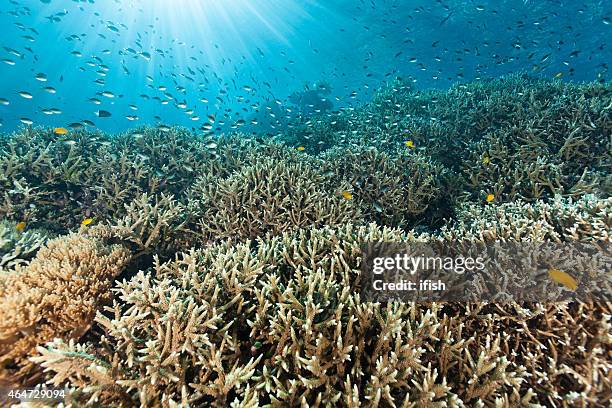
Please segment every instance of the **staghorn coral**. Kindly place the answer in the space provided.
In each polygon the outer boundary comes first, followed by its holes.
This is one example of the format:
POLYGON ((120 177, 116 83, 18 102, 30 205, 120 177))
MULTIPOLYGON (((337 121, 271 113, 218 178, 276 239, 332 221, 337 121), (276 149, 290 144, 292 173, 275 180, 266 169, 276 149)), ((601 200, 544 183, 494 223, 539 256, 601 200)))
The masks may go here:
POLYGON ((53 134, 51 129, 25 128, 9 138, 0 138, 0 201, 0 216, 22 219, 62 234, 80 223, 82 219, 92 216, 104 220, 123 215, 126 206, 144 193, 153 194, 180 194, 189 188, 196 174, 214 169, 215 156, 201 139, 183 129, 174 128, 168 132, 150 128, 113 137, 102 133, 80 130, 61 137, 53 134))
POLYGON ((84 177, 85 173, 95 166, 96 154, 106 148, 103 143, 104 136, 99 133, 74 132, 69 139, 76 143, 72 145, 66 144, 67 138, 56 138, 51 129, 26 128, 8 138, 0 138, 0 193, 2 197, 2 204, 0 208, 0 216, 8 218, 21 219, 52 230, 62 230, 62 224, 75 224, 80 217, 75 214, 78 203, 85 196, 88 182, 84 177))
POLYGON ((442 166, 422 154, 404 149, 390 154, 373 147, 358 147, 349 151, 339 148, 331 149, 320 156, 322 169, 333 176, 337 184, 343 183, 348 185, 366 220, 375 221, 382 225, 405 227, 424 222, 423 218, 428 218, 426 224, 433 227, 441 218, 449 213, 455 195, 452 190, 452 177, 442 166))
POLYGON ((580 241, 600 241, 609 242, 612 225, 612 198, 600 199, 592 195, 586 195, 576 200, 559 198, 551 202, 540 201, 533 203, 516 202, 482 206, 477 204, 465 204, 458 210, 456 219, 449 225, 443 227, 440 235, 448 240, 465 240, 474 242, 511 241, 557 242, 580 241))
POLYGON ((213 175, 203 176, 196 181, 190 193, 191 198, 189 206, 192 217, 198 219, 199 230, 203 239, 222 239, 226 238, 243 239, 254 238, 268 233, 277 234, 297 228, 313 226, 336 225, 359 220, 359 212, 351 202, 339 196, 343 186, 339 184, 335 186, 307 160, 282 161, 278 162, 272 159, 263 159, 253 165, 246 167, 226 178, 220 178, 213 175))
POLYGON ((119 283, 117 300, 95 319, 105 332, 99 344, 81 344, 59 340, 39 348, 40 356, 32 358, 50 374, 52 384, 68 384, 75 388, 74 399, 91 405, 118 406, 171 406, 176 404, 198 406, 258 405, 387 406, 571 406, 604 400, 610 384, 605 350, 610 348, 609 323, 610 309, 604 304, 554 304, 546 305, 430 303, 367 303, 359 296, 361 243, 375 241, 394 242, 425 241, 427 236, 416 236, 373 225, 301 230, 258 241, 235 244, 226 242, 186 253, 171 263, 157 263, 152 274, 141 272, 131 280, 119 283))
MULTIPOLYGON (((75 228, 84 217, 95 217, 94 225, 81 230, 72 251, 94 254, 59 262, 71 249, 40 251, 31 265, 3 272, 0 306, 0 348, 4 366, 3 377, 66 384, 74 388, 73 406, 263 406, 495 406, 499 407, 598 406, 610 399, 610 305, 605 303, 469 303, 371 304, 360 296, 361 243, 373 240, 446 244, 451 241, 490 242, 497 240, 609 243, 611 221, 610 134, 610 84, 572 84, 512 75, 504 78, 457 85, 446 91, 418 91, 400 79, 378 91, 371 103, 289 123, 281 137, 263 138, 244 134, 203 136, 178 128, 144 128, 116 136, 81 130, 59 137, 47 129, 26 128, 8 137, 0 137, 0 217, 26 220, 32 228, 46 227, 60 233, 75 228), (125 280, 117 285, 114 305, 97 314, 94 329, 87 331, 93 316, 110 297, 106 290, 119 271, 125 280), (13 317, 36 312, 43 320, 14 323, 13 317), (425 229, 428 233, 417 236, 382 226, 425 229), (9 297, 6 280, 28 295, 9 297), (434 231, 441 217, 453 216, 439 233, 434 231), (106 243, 121 243, 136 255, 128 262, 126 249, 106 243), (59 273, 94 271, 69 279, 59 273), (32 268, 43 269, 51 278, 40 279, 32 268), (110 261, 105 268, 94 267, 94 259, 110 261), (482 204, 487 193, 495 193, 494 203, 482 204), (341 198, 341 191, 351 191, 353 199, 341 198), (403 145, 409 139, 415 142, 415 150, 403 145)), ((491 276, 489 286, 500 283, 491 276)))
POLYGON ((612 188, 610 173, 612 160, 610 107, 612 102, 612 90, 609 83, 578 84, 534 78, 524 74, 513 74, 505 77, 455 85, 447 90, 415 90, 408 83, 398 80, 380 89, 371 102, 355 109, 347 109, 296 124, 288 136, 293 144, 306 146, 310 151, 317 152, 339 146, 380 146, 392 152, 406 140, 410 140, 450 170, 461 172, 460 185, 465 191, 465 199, 480 200, 490 193, 494 193, 498 200, 510 201, 519 198, 529 201, 561 195, 574 197, 588 193, 609 195, 612 188), (485 156, 491 162, 483 163, 485 156))
POLYGON ((0 275, 0 377, 7 379, 21 379, 25 382, 31 382, 36 379, 35 365, 27 359, 35 352, 36 347, 57 337, 65 339, 79 339, 89 328, 99 306, 109 300, 109 290, 115 276, 117 276, 129 259, 129 253, 120 246, 106 247, 98 240, 75 234, 50 240, 38 252, 33 260, 25 266, 19 265, 14 269, 0 275))
POLYGON ((605 300, 612 289, 612 282, 604 265, 610 265, 610 232, 612 228, 612 199, 603 200, 591 195, 586 195, 576 200, 558 197, 552 202, 539 201, 532 203, 518 202, 489 205, 465 204, 459 208, 456 220, 441 229, 434 246, 439 245, 442 251, 448 251, 450 246, 456 254, 478 256, 475 252, 485 250, 496 260, 487 266, 486 273, 474 277, 470 293, 473 299, 496 301, 562 301, 566 295, 560 286, 545 277, 549 270, 556 269, 569 272, 579 285, 577 292, 581 299, 605 300))
POLYGON ((28 229, 22 232, 18 231, 15 224, 4 220, 0 220, 0 270, 13 268, 17 266, 26 264, 34 257, 36 253, 44 244, 48 240, 50 236, 48 232, 40 230, 32 230, 28 229))
POLYGON ((84 218, 95 217, 97 221, 110 222, 112 218, 124 217, 128 206, 143 195, 173 195, 178 202, 186 203, 188 192, 198 175, 214 174, 220 177, 228 177, 235 172, 265 157, 280 160, 295 161, 299 154, 276 140, 256 140, 243 134, 224 136, 214 139, 201 137, 181 128, 173 128, 168 131, 152 128, 140 129, 113 137, 102 133, 80 130, 61 137, 52 134, 52 129, 25 128, 9 137, 0 137, 0 217, 27 220, 29 225, 50 230, 56 233, 65 233, 77 227, 84 218))
POLYGON ((189 247, 188 240, 189 231, 182 229, 186 221, 186 216, 184 207, 170 196, 163 194, 154 197, 144 193, 125 208, 125 216, 110 223, 96 225, 89 230, 89 236, 100 238, 106 240, 120 241, 124 246, 130 247, 134 258, 153 253, 159 255, 172 253, 175 248, 189 247))
MULTIPOLYGON (((435 168, 449 174, 457 173, 450 185, 456 190, 463 190, 462 199, 478 202, 493 193, 497 201, 551 199, 556 195, 575 197, 590 193, 606 196, 612 190, 609 106, 612 102, 610 84, 574 84, 534 79, 524 75, 511 75, 504 78, 457 85, 446 91, 418 91, 400 80, 379 90, 372 102, 361 107, 342 110, 289 126, 283 138, 292 147, 305 146, 307 154, 316 154, 338 146, 334 151, 322 156, 325 166, 333 168, 337 157, 352 156, 371 146, 401 161, 406 147, 401 143, 410 138, 416 145, 423 169, 435 168)), ((50 129, 26 128, 10 136, 0 138, 0 217, 26 220, 31 224, 63 234, 77 226, 83 218, 94 216, 105 221, 124 214, 125 206, 143 194, 171 194, 184 205, 195 178, 209 174, 225 178, 267 156, 293 162, 296 154, 276 139, 263 139, 240 134, 219 137, 201 136, 179 128, 144 128, 113 137, 97 132, 81 130, 57 138, 50 129)))

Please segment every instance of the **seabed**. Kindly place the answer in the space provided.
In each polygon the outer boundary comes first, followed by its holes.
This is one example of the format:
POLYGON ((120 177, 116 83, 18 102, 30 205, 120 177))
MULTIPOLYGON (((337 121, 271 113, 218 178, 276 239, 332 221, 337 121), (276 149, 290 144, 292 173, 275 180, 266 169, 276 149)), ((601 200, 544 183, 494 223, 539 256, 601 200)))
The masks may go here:
MULTIPOLYGON (((62 401, 47 401, 48 405, 119 407, 279 406, 416 407, 570 407, 605 406, 611 395, 610 303, 605 301, 537 302, 369 302, 360 295, 362 244, 374 242, 509 242, 594 243, 608 249, 612 222, 611 175, 612 88, 609 83, 572 84, 513 75, 503 78, 458 85, 444 91, 417 91, 401 81, 392 82, 360 109, 339 112, 279 130, 279 135, 241 133, 205 136, 183 128, 152 126, 112 136, 89 128, 59 134, 51 128, 27 127, 0 139, 0 378, 5 389, 45 386, 69 390, 62 401)), ((579 288, 589 276, 572 276, 579 288)))

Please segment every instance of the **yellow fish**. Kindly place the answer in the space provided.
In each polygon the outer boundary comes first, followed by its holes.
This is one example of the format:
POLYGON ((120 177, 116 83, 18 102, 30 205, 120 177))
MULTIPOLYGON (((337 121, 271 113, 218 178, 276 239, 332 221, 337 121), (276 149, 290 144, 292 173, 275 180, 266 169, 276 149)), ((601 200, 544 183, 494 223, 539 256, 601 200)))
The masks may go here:
POLYGON ((486 202, 490 203, 491 202, 495 199, 495 198, 494 194, 488 194, 486 198, 486 202))
POLYGON ((297 150, 300 151, 304 151, 305 149, 305 147, 304 146, 301 146, 297 147, 297 150))
POLYGON ((408 140, 403 143, 409 148, 414 149, 415 147, 415 145, 413 141, 412 140, 408 140))
POLYGON ((62 127, 57 127, 59 128, 54 128, 53 133, 56 135, 64 135, 68 134, 68 130, 67 129, 62 127))
POLYGON ((490 164, 490 160, 489 156, 485 155, 484 157, 483 155, 482 161, 484 165, 486 165, 490 164))
POLYGON ((24 221, 20 221, 22 222, 17 223, 15 227, 18 232, 23 232, 25 230, 26 224, 24 221))
POLYGON ((353 195, 349 192, 348 191, 344 191, 340 194, 346 199, 349 200, 353 199, 353 195))
POLYGON ((555 74, 554 77, 554 78, 558 78, 557 79, 562 77, 563 76, 563 72, 559 72, 555 74))
POLYGON ((548 274, 550 279, 564 286, 573 291, 577 289, 578 285, 577 281, 573 277, 567 273, 558 269, 553 269, 549 270, 548 274))
POLYGON ((93 218, 87 218, 85 219, 80 223, 85 226, 89 225, 93 222, 93 218))

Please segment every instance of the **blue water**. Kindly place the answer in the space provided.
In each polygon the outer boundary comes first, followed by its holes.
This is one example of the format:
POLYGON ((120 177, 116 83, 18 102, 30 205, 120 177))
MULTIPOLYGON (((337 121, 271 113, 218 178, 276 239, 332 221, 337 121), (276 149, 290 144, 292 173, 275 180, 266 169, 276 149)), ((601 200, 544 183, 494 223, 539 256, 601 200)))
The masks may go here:
POLYGON ((501 1, 420 1, 180 0, 1 0, 0 21, 3 31, 0 48, 0 73, 0 132, 10 132, 31 120, 33 124, 58 127, 88 120, 103 131, 118 132, 143 125, 176 124, 202 131, 220 132, 241 129, 236 123, 242 119, 250 131, 279 120, 278 116, 293 117, 300 112, 288 99, 290 94, 325 81, 332 92, 323 97, 333 103, 333 109, 347 108, 370 100, 373 92, 385 82, 397 76, 411 79, 417 88, 445 88, 454 83, 499 76, 518 71, 570 81, 609 80, 608 64, 612 61, 612 1, 505 0, 501 1), (95 114, 103 109, 112 115, 106 119, 95 114), (40 72, 47 77, 46 83, 35 78, 40 72), (19 95, 22 90, 32 95, 30 100, 19 95), (55 94, 43 89, 49 86, 55 88, 55 94), (271 108, 277 115, 270 117, 271 108))

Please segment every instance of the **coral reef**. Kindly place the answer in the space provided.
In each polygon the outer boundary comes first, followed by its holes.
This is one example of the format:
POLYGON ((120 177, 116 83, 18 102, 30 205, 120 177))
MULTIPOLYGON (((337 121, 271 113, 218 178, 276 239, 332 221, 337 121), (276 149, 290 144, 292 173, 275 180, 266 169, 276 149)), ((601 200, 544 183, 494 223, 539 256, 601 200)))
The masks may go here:
POLYGON ((190 210, 199 221, 200 232, 203 238, 211 240, 227 238, 247 239, 265 235, 270 233, 275 235, 296 228, 327 225, 336 226, 360 219, 358 210, 351 201, 343 199, 339 194, 342 188, 341 184, 334 185, 322 174, 306 161, 291 163, 278 162, 272 159, 262 159, 259 163, 246 167, 224 179, 211 175, 201 177, 195 182, 191 192, 190 210))
POLYGON ((214 159, 216 153, 208 147, 206 141, 195 137, 186 130, 177 129, 167 132, 154 128, 135 131, 117 137, 80 130, 59 138, 48 129, 25 128, 21 133, 0 139, 0 184, 2 188, 3 200, 0 206, 0 217, 24 220, 31 224, 63 234, 78 226, 84 218, 94 216, 99 220, 107 220, 124 214, 127 205, 144 193, 151 194, 165 193, 178 195, 188 188, 196 174, 215 170, 214 159))
POLYGON ((67 381, 79 390, 72 396, 83 401, 97 401, 103 405, 146 406, 193 405, 197 406, 258 405, 294 406, 303 404, 354 406, 360 401, 393 406, 490 406, 503 401, 502 406, 579 404, 603 400, 610 386, 605 348, 609 348, 609 310, 604 304, 537 304, 532 306, 481 304, 385 304, 365 302, 359 297, 361 243, 374 241, 397 242, 426 239, 373 225, 368 226, 310 229, 262 240, 231 245, 223 243, 187 253, 175 261, 156 265, 151 274, 141 273, 118 286, 118 300, 95 319, 105 332, 99 345, 55 340, 33 360, 53 373, 52 384, 60 385, 67 381))
MULTIPOLYGON (((112 135, 83 129, 56 136, 51 129, 29 127, 0 138, 0 383, 28 385, 45 383, 71 388, 67 406, 252 406, 329 406, 480 407, 601 406, 610 399, 611 304, 603 302, 407 302, 371 303, 362 296, 362 244, 374 242, 450 245, 455 243, 532 242, 567 244, 587 243, 609 248, 612 222, 611 129, 612 90, 609 83, 572 84, 513 75, 504 78, 457 85, 448 90, 419 91, 399 78, 377 91, 371 103, 334 112, 315 109, 277 130, 277 136, 196 134, 185 129, 161 126, 112 135)), ((497 276, 487 282, 497 290, 497 276)), ((500 270, 512 269, 500 262, 500 270)))
POLYGON ((57 337, 65 339, 78 339, 89 330, 96 312, 105 302, 109 301, 109 292, 115 278, 129 259, 129 252, 120 246, 105 246, 101 241, 78 234, 52 239, 37 253, 35 258, 26 266, 20 265, 0 275, 0 377, 5 380, 23 378, 26 383, 36 380, 36 366, 27 358, 35 354, 36 348, 57 337))
POLYGON ((7 221, 0 221, 0 270, 13 268, 19 265, 27 264, 34 256, 44 243, 49 239, 50 235, 48 232, 40 230, 29 230, 19 231, 18 224, 11 223, 7 221))
POLYGON ((102 239, 119 241, 125 246, 130 248, 134 258, 149 254, 162 255, 172 253, 176 248, 189 246, 178 242, 188 237, 189 231, 184 230, 183 226, 186 221, 186 216, 184 207, 170 196, 163 194, 156 196, 150 196, 144 193, 130 204, 126 204, 124 216, 111 222, 97 225, 91 228, 88 235, 102 239))
POLYGON ((345 148, 349 145, 382 146, 393 150, 409 139, 428 156, 435 158, 450 169, 461 173, 462 189, 469 200, 481 200, 491 192, 498 200, 509 201, 516 199, 532 201, 557 195, 574 196, 590 193, 609 195, 612 190, 611 166, 612 160, 610 105, 612 101, 611 83, 594 83, 580 84, 531 78, 523 74, 514 74, 502 78, 455 85, 447 90, 416 90, 400 79, 382 88, 370 103, 355 109, 343 110, 336 114, 328 114, 295 124, 289 136, 292 143, 316 152, 338 146, 345 148))
POLYGON ((612 198, 600 199, 593 195, 586 195, 576 200, 558 198, 549 202, 538 201, 533 203, 518 202, 506 203, 495 206, 483 206, 475 204, 466 204, 461 206, 453 224, 442 227, 441 234, 447 240, 461 240, 490 242, 495 241, 525 241, 542 242, 597 241, 610 242, 610 233, 612 229, 612 198))
POLYGON ((348 185, 363 214, 368 221, 375 221, 382 225, 408 227, 418 222, 431 226, 436 225, 435 217, 439 220, 449 215, 454 199, 451 173, 438 163, 419 152, 414 152, 403 149, 397 152, 389 153, 373 147, 357 147, 349 151, 341 148, 330 149, 320 156, 322 160, 321 166, 326 173, 332 174, 337 185, 344 183, 348 185))

